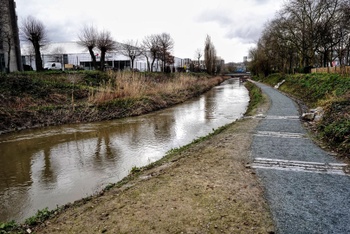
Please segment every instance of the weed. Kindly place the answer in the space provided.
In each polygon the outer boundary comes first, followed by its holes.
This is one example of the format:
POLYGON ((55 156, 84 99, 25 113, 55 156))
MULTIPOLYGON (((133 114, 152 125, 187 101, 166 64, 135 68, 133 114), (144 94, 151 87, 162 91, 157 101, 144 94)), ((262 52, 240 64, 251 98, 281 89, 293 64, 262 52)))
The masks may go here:
POLYGON ((104 191, 108 191, 117 185, 114 183, 110 183, 102 190, 104 191))
POLYGON ((48 219, 53 213, 53 211, 49 211, 48 208, 44 208, 46 209, 38 210, 36 214, 37 215, 31 216, 33 217, 28 218, 25 220, 25 224, 30 225, 28 226, 33 226, 41 223, 48 219))
POLYGON ((11 222, 1 223, 0 224, 0 234, 4 234, 9 233, 14 230, 18 228, 18 226, 15 221, 9 221, 11 222))
POLYGON ((141 168, 137 167, 138 166, 133 166, 130 172, 131 174, 135 174, 141 171, 141 168))

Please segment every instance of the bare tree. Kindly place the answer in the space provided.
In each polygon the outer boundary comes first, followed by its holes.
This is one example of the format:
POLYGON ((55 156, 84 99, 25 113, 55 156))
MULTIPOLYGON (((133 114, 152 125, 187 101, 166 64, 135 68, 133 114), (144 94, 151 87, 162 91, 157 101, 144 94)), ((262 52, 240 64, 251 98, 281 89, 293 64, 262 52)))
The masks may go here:
POLYGON ((159 58, 162 62, 162 70, 164 73, 167 64, 169 64, 174 61, 174 58, 171 59, 171 53, 174 46, 174 42, 169 33, 163 33, 158 35, 157 36, 158 48, 159 48, 158 52, 159 54, 158 56, 159 58))
POLYGON ((204 56, 205 63, 206 67, 208 73, 212 75, 215 73, 216 63, 216 50, 214 45, 213 44, 209 35, 207 35, 205 43, 204 56))
POLYGON ((42 71, 43 67, 40 48, 41 49, 48 41, 47 32, 45 27, 43 23, 40 21, 31 16, 29 16, 22 22, 21 29, 21 33, 25 40, 30 41, 32 44, 34 48, 35 52, 35 59, 36 67, 37 71, 42 71))
POLYGON ((99 49, 101 53, 100 58, 100 70, 103 71, 105 67, 105 56, 108 51, 112 51, 110 50, 116 49, 116 43, 113 39, 110 32, 105 30, 103 30, 98 34, 97 41, 97 48, 99 49))
POLYGON ((96 56, 93 50, 96 46, 97 44, 98 32, 96 28, 92 25, 85 25, 81 30, 78 36, 79 39, 78 44, 88 49, 93 65, 93 66, 97 71, 97 67, 96 56))
POLYGON ((142 47, 144 52, 144 56, 146 56, 148 62, 148 54, 151 59, 152 59, 149 71, 153 72, 154 62, 158 59, 160 47, 159 48, 158 37, 157 35, 151 35, 145 37, 142 43, 142 47))
POLYGON ((120 47, 120 53, 127 57, 129 57, 131 62, 131 68, 133 71, 134 67, 134 62, 136 58, 141 56, 144 52, 139 46, 137 41, 129 40, 127 41, 125 41, 120 47))
POLYGON ((200 69, 200 60, 203 55, 203 50, 198 48, 195 52, 195 58, 197 59, 198 63, 198 69, 200 69))
POLYGON ((340 42, 342 37, 341 28, 343 28, 340 24, 342 18, 340 11, 342 4, 345 0, 290 0, 283 8, 280 12, 280 17, 284 25, 284 33, 289 36, 289 40, 298 51, 301 58, 300 65, 302 67, 309 67, 319 63, 325 65, 332 60, 331 56, 334 50, 340 42), (321 62, 317 61, 318 57, 322 58, 321 62))
POLYGON ((289 0, 280 11, 276 18, 267 24, 257 44, 257 48, 250 51, 252 61, 250 65, 252 71, 258 74, 263 73, 266 75, 273 71, 276 72, 292 72, 297 68, 301 71, 306 72, 310 72, 310 68, 314 66, 331 66, 337 57, 340 65, 348 64, 350 44, 350 0, 289 0))

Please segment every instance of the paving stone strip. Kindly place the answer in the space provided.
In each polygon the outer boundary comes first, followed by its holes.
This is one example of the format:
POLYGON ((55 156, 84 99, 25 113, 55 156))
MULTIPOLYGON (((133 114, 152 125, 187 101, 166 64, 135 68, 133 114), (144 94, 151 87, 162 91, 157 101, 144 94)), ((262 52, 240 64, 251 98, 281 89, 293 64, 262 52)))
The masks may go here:
POLYGON ((298 171, 302 172, 306 172, 321 173, 328 174, 347 175, 345 172, 347 164, 341 163, 327 163, 309 162, 301 161, 281 160, 277 159, 259 158, 255 158, 250 168, 261 169, 287 170, 298 172, 298 171))
POLYGON ((289 138, 303 138, 307 136, 305 134, 295 133, 281 132, 263 131, 258 131, 253 135, 263 137, 272 137, 289 138))
POLYGON ((271 116, 266 116, 266 119, 276 119, 274 120, 283 119, 298 120, 301 118, 298 116, 277 116, 269 115, 271 116))
POLYGON ((297 105, 289 98, 273 88, 260 83, 256 83, 271 100, 271 107, 267 112, 254 118, 262 118, 255 131, 251 148, 252 163, 246 167, 254 168, 264 187, 266 198, 269 204, 276 228, 276 233, 350 233, 350 177, 347 171, 347 165, 339 161, 330 154, 319 147, 308 137, 307 132, 299 120, 300 116, 297 105))

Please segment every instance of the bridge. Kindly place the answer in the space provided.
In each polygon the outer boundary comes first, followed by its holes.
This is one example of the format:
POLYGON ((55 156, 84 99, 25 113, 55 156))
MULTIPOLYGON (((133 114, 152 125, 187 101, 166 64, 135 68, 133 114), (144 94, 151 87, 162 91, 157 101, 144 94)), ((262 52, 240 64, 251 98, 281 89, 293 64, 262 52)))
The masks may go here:
POLYGON ((251 73, 227 73, 229 74, 225 74, 225 76, 229 76, 233 78, 239 78, 241 82, 243 82, 250 78, 251 78, 251 73))
POLYGON ((229 73, 224 75, 229 76, 231 76, 233 78, 238 77, 236 78, 241 77, 249 77, 250 78, 251 77, 251 73, 229 73))

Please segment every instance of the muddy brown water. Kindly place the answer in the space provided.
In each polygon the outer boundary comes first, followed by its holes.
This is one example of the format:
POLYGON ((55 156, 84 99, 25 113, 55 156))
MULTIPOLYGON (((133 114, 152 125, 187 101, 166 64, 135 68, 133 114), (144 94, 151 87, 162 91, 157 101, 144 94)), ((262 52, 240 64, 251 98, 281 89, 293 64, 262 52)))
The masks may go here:
POLYGON ((94 194, 110 183, 116 183, 128 174, 134 166, 141 167, 157 160, 164 156, 167 151, 187 144, 197 138, 208 134, 219 127, 234 121, 243 116, 249 101, 249 94, 245 87, 236 79, 230 79, 200 97, 174 107, 142 116, 104 122, 62 126, 31 130, 0 136, 0 222, 14 220, 20 222, 33 215, 39 210, 46 208, 53 209, 59 206, 94 194))

